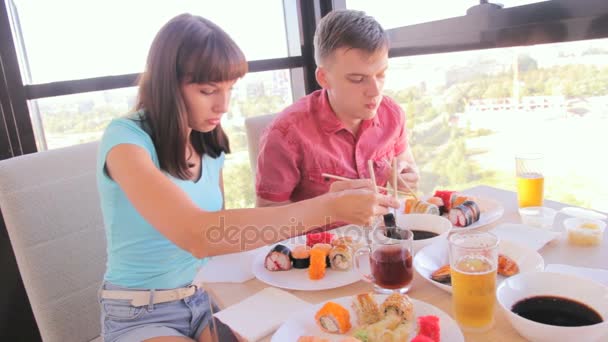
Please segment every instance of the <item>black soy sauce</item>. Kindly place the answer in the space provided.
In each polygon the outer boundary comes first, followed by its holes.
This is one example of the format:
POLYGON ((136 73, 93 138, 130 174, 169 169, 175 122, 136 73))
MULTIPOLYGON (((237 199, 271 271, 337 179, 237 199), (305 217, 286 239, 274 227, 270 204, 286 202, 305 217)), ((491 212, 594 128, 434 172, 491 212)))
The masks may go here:
POLYGON ((432 238, 438 236, 439 234, 435 232, 420 230, 412 230, 413 234, 413 239, 416 240, 422 240, 432 238))
POLYGON ((511 311, 523 317, 536 322, 550 325, 572 327, 592 325, 603 322, 602 318, 595 310, 584 304, 567 298, 552 296, 534 296, 517 302, 512 306, 511 311))

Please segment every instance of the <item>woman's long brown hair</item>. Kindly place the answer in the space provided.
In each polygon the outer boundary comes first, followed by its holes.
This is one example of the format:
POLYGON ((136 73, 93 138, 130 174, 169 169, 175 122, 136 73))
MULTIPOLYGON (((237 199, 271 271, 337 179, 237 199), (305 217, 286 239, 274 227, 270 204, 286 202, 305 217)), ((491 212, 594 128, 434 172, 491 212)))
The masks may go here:
POLYGON ((199 155, 207 154, 215 159, 223 152, 230 153, 228 137, 219 124, 213 131, 205 133, 192 130, 190 137, 186 136, 188 124, 187 112, 180 88, 181 82, 196 83, 219 82, 235 80, 245 75, 247 71, 247 62, 241 50, 231 38, 218 26, 206 19, 189 14, 182 14, 172 19, 162 27, 154 39, 149 52, 145 69, 139 80, 139 89, 136 109, 144 113, 142 120, 150 134, 155 146, 161 169, 179 179, 188 179, 192 176, 188 168, 185 153, 188 138, 199 155))

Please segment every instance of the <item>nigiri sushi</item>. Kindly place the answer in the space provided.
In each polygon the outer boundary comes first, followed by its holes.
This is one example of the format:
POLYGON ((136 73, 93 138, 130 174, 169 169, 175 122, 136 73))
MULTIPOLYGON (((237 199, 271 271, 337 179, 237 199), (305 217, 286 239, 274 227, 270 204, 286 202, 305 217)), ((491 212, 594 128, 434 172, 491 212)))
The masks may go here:
POLYGON ((293 263, 293 267, 299 269, 305 269, 309 267, 310 263, 310 247, 303 245, 295 246, 291 252, 291 256, 293 263))

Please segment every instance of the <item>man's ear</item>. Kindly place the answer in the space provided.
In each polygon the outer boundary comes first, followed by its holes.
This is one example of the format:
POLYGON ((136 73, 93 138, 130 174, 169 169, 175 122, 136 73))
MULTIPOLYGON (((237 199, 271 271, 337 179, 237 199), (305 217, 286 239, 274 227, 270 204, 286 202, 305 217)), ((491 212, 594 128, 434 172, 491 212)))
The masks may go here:
POLYGON ((320 67, 317 67, 315 73, 315 77, 317 82, 321 87, 325 89, 329 89, 330 87, 327 78, 327 70, 322 67, 318 66, 320 67))

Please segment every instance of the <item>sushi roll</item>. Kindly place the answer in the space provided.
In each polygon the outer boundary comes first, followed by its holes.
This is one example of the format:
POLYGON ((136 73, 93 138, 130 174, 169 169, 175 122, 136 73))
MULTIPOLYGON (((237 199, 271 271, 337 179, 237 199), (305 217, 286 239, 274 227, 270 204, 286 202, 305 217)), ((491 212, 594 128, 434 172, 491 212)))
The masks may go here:
POLYGON ((463 195, 458 194, 457 196, 453 197, 451 205, 451 207, 456 207, 466 202, 467 201, 473 201, 477 200, 475 198, 471 196, 463 195))
POLYGON ((283 271, 292 269, 291 256, 291 252, 289 248, 283 245, 277 244, 266 256, 264 265, 266 269, 270 271, 283 271))
POLYGON ((467 201, 466 201, 461 205, 467 206, 472 209, 474 215, 473 220, 473 222, 477 222, 480 218, 480 209, 476 202, 469 200, 467 201))
POLYGON ((327 232, 320 232, 318 233, 310 233, 306 235, 306 245, 312 248, 315 244, 319 243, 323 243, 330 244, 334 238, 334 234, 327 232))
POLYGON ((408 198, 405 200, 404 207, 404 213, 407 214, 415 212, 413 210, 416 205, 418 201, 417 199, 413 198, 408 198))
POLYGON ((332 269, 341 271, 345 271, 350 269, 352 265, 352 253, 349 247, 343 246, 337 246, 330 249, 329 255, 330 265, 332 269))
POLYGON ((355 312, 357 317, 357 321, 358 325, 367 325, 375 323, 382 319, 382 315, 380 309, 378 305, 370 293, 362 293, 364 294, 359 294, 354 298, 351 306, 355 312))
POLYGON ((393 293, 385 299, 380 308, 381 312, 386 316, 395 315, 399 317, 402 323, 406 321, 411 321, 414 316, 414 310, 413 305, 409 297, 405 294, 393 293))
POLYGON ((448 218, 453 225, 457 227, 465 227, 470 225, 477 221, 478 221, 479 217, 475 212, 474 206, 462 204, 458 206, 451 209, 449 213, 448 218))
POLYGON ((438 207, 439 211, 439 215, 442 215, 447 212, 446 211, 445 206, 443 200, 439 197, 432 197, 428 199, 427 202, 432 204, 438 207))
POLYGON ((353 236, 341 236, 343 237, 336 238, 332 240, 331 245, 334 247, 342 245, 349 247, 351 247, 354 245, 354 241, 352 237, 353 236))
POLYGON ((291 258, 293 263, 293 267, 297 269, 305 269, 309 267, 310 263, 310 250, 311 248, 305 245, 299 245, 294 247, 291 253, 291 258))
POLYGON ((317 280, 322 279, 325 275, 327 265, 326 260, 327 256, 326 252, 322 249, 318 248, 316 249, 314 248, 310 250, 310 261, 308 271, 309 278, 312 280, 317 280))
POLYGON ((414 210, 415 213, 428 214, 435 215, 439 215, 439 209, 436 205, 423 201, 419 201, 416 206, 414 210))
POLYGON ((328 302, 315 314, 315 320, 318 326, 325 332, 335 334, 344 334, 351 329, 350 314, 348 310, 339 304, 332 302, 328 302))
POLYGON ((451 210, 453 201, 456 196, 458 196, 458 193, 454 191, 442 190, 438 190, 434 192, 434 197, 438 197, 442 199, 443 202, 445 207, 445 211, 448 212, 451 210))

